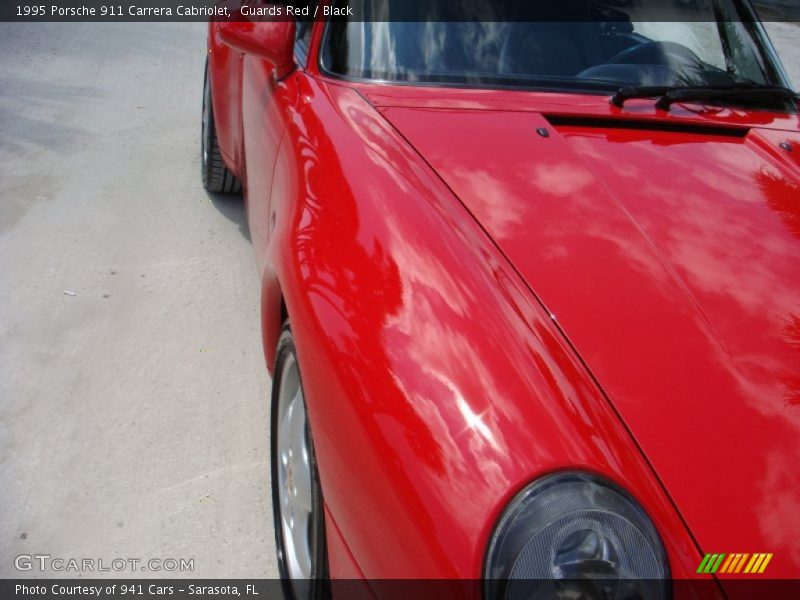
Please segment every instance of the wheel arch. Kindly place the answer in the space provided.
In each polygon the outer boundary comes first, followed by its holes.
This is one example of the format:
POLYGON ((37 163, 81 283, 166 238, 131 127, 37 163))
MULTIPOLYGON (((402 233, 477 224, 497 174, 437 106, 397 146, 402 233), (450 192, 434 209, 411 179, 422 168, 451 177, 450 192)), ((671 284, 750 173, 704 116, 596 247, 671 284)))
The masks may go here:
POLYGON ((261 297, 261 318, 262 338, 264 354, 268 370, 272 377, 274 374, 277 346, 283 324, 289 315, 280 281, 276 274, 272 273, 263 277, 261 297))

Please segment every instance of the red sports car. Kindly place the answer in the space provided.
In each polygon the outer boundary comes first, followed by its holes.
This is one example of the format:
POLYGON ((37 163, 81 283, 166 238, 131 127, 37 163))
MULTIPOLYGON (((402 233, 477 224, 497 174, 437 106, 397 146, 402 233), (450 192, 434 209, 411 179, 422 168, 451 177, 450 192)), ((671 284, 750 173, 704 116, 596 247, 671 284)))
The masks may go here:
POLYGON ((486 597, 554 594, 558 597, 664 597, 683 579, 702 578, 723 592, 741 578, 787 579, 800 576, 800 131, 797 98, 748 0, 670 0, 673 19, 649 18, 641 3, 469 1, 424 0, 417 19, 408 0, 351 0, 356 17, 327 19, 331 2, 306 2, 309 18, 268 17, 269 5, 243 5, 233 20, 210 23, 203 118, 203 181, 213 193, 242 190, 261 276, 263 345, 272 378, 272 486, 279 565, 289 594, 315 598, 331 589, 325 580, 402 578, 481 581, 486 597), (514 7, 543 11, 519 21, 514 7), (465 16, 447 12, 457 5, 475 9, 465 16))

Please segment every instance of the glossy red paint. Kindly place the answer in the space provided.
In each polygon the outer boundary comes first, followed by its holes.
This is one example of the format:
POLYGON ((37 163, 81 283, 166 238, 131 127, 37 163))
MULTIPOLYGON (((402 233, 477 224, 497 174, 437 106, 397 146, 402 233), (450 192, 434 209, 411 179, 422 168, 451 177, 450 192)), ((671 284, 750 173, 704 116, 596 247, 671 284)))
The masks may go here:
POLYGON ((800 189, 797 165, 779 143, 800 143, 797 133, 747 127, 739 114, 739 129, 695 129, 693 124, 674 131, 653 130, 644 124, 628 129, 614 119, 590 124, 535 112, 517 113, 512 125, 506 112, 391 108, 383 113, 409 139, 478 219, 550 311, 616 407, 675 502, 702 548, 769 548, 775 555, 771 576, 800 575, 800 472, 800 443, 800 189), (532 133, 542 126, 552 131, 547 139, 532 133))
POLYGON ((800 174, 796 157, 777 146, 785 140, 800 146, 797 116, 676 106, 669 114, 655 112, 650 101, 612 108, 605 97, 356 84, 320 76, 313 60, 322 28, 316 27, 306 64, 279 82, 265 59, 231 53, 211 24, 209 47, 216 122, 226 161, 244 179, 251 232, 262 277, 264 349, 271 369, 284 304, 295 333, 331 532, 332 576, 380 578, 479 578, 492 529, 510 499, 528 483, 554 470, 577 469, 600 474, 625 487, 649 513, 666 546, 673 578, 693 577, 703 551, 766 551, 776 553, 769 570, 774 577, 800 574, 797 462, 800 324, 800 174))
POLYGON ((295 38, 295 21, 276 21, 266 28, 257 22, 242 20, 221 21, 218 26, 221 40, 227 45, 244 53, 252 54, 266 59, 273 67, 275 77, 279 79, 283 77, 294 69, 294 63, 293 50, 295 38))

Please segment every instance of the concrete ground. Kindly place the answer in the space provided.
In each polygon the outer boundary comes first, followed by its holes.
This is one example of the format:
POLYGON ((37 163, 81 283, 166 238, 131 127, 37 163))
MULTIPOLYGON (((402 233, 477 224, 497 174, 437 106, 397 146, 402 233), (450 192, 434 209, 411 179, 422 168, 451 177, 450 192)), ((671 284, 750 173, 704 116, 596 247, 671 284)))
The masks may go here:
MULTIPOLYGON (((276 577, 268 477, 268 381, 260 344, 258 279, 239 199, 206 195, 199 179, 199 126, 205 28, 200 24, 0 24, 0 577, 43 575, 35 571, 17 572, 12 560, 19 554, 45 553, 60 558, 194 559, 193 577, 276 577)), ((768 28, 795 82, 800 83, 800 26, 777 22, 768 28)), ((119 576, 159 575, 125 570, 119 576)))
POLYGON ((22 553, 45 553, 66 558, 194 559, 195 577, 276 577, 268 467, 268 379, 260 343, 259 282, 239 198, 211 197, 201 187, 199 172, 199 131, 205 40, 203 24, 4 24, 0 29, 0 577, 16 576, 12 558, 22 553))

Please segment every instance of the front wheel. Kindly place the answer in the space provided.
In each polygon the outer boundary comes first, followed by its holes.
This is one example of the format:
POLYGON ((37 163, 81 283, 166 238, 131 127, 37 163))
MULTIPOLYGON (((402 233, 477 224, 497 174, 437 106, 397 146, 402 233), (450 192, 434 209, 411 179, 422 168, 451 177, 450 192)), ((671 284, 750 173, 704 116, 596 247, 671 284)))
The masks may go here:
POLYGON ((238 179, 228 170, 223 161, 216 132, 214 118, 208 62, 206 63, 204 82, 202 117, 201 142, 202 160, 201 167, 202 181, 205 188, 210 192, 241 193, 241 185, 238 179))
POLYGON ((324 598, 328 596, 327 559, 324 524, 324 511, 313 443, 296 351, 288 321, 284 326, 279 342, 272 391, 271 432, 271 458, 273 513, 279 569, 286 597, 299 600, 324 598))

